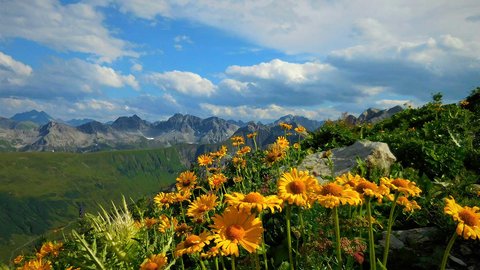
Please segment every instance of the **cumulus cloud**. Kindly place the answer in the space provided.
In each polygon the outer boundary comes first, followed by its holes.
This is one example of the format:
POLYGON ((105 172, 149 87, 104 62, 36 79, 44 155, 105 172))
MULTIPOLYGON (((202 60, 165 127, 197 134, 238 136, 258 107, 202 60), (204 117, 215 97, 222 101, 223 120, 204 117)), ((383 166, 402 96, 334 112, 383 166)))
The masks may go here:
POLYGON ((24 84, 26 79, 32 74, 32 68, 28 65, 14 59, 10 56, 1 52, 0 53, 0 89, 12 86, 19 86, 24 84))
POLYGON ((84 3, 79 3, 63 5, 58 0, 43 0, 21 1, 7 0, 9 1, 2 1, 2 7, 0 10, 0 38, 22 38, 34 41, 59 51, 67 51, 80 52, 95 55, 101 61, 109 62, 123 56, 130 56, 135 57, 139 55, 131 49, 131 44, 118 38, 113 37, 111 33, 103 24, 103 15, 92 6, 84 3))
MULTIPOLYGON (((134 89, 139 89, 139 83, 132 74, 124 75, 117 71, 109 67, 87 62, 83 60, 77 59, 66 60, 60 59, 53 59, 53 61, 35 70, 22 81, 22 85, 17 85, 4 89, 0 92, 0 96, 21 96, 33 98, 41 98, 46 99, 60 97, 76 98, 101 93, 104 88, 119 88, 130 87, 134 89)), ((25 74, 29 74, 27 67, 23 67, 25 74)), ((17 66, 22 66, 17 63, 17 66)))
POLYGON ((165 91, 170 91, 172 90, 186 95, 201 96, 210 96, 215 92, 217 87, 209 80, 200 76, 200 75, 190 72, 186 72, 174 70, 162 73, 155 72, 150 74, 146 76, 147 81, 153 84, 161 89, 165 91))

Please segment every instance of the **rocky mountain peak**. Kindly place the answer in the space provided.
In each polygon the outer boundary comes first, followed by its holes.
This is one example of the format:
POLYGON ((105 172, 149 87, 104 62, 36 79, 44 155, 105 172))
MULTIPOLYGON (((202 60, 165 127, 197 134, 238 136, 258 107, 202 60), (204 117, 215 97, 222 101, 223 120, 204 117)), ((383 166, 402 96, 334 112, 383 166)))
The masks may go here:
POLYGON ((148 128, 150 125, 147 121, 143 120, 135 114, 133 116, 129 117, 123 116, 125 117, 120 117, 116 120, 111 125, 114 129, 127 131, 128 130, 142 130, 148 128))
POLYGON ((49 115, 46 112, 42 111, 32 110, 30 111, 21 113, 17 113, 9 119, 19 122, 26 121, 30 121, 38 124, 39 125, 44 125, 51 121, 54 121, 54 118, 49 115))

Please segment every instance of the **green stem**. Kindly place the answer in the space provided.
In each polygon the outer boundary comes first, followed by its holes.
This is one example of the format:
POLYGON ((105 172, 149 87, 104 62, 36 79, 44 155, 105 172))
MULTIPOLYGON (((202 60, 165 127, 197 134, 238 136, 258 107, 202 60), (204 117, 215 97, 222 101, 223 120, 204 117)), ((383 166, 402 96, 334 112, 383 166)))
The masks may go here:
POLYGON ((251 256, 255 257, 253 258, 255 261, 256 270, 260 270, 260 264, 259 255, 255 253, 252 253, 251 256))
POLYGON ((215 269, 218 270, 219 270, 219 266, 218 259, 216 256, 214 260, 215 264, 215 269))
POLYGON ((334 207, 333 210, 335 226, 336 245, 336 253, 338 264, 338 269, 342 269, 341 247, 340 242, 340 229, 338 213, 338 207, 334 207))
POLYGON ((223 255, 222 257, 221 255, 220 260, 223 270, 226 270, 225 261, 224 263, 223 255))
POLYGON ((235 255, 231 255, 231 270, 235 270, 235 255))
POLYGON ((291 236, 291 223, 290 225, 291 219, 291 209, 290 205, 287 205, 286 208, 286 216, 287 235, 288 249, 290 268, 292 270, 294 270, 293 259, 292 245, 291 236))
POLYGON ((267 256, 267 252, 265 244, 265 231, 263 231, 262 234, 262 248, 263 254, 264 266, 265 270, 268 270, 268 263, 267 256))
POLYGON ((367 216, 369 228, 368 232, 369 240, 369 251, 370 265, 370 269, 372 270, 376 270, 376 266, 375 249, 374 239, 372 222, 371 205, 370 198, 368 198, 366 202, 367 212, 367 216))
POLYGON ((205 264, 204 263, 202 259, 198 260, 200 261, 201 268, 202 270, 206 270, 205 264))
POLYGON ((450 252, 457 237, 457 234, 455 230, 452 236, 449 241, 444 253, 440 268, 440 270, 445 270, 445 269, 450 252))
POLYGON ((393 199, 392 205, 389 216, 389 218, 387 226, 387 231, 383 256, 382 264, 386 267, 388 258, 389 249, 391 234, 391 232, 394 220, 394 214, 396 206, 396 202, 400 194, 398 191, 395 194, 394 201, 393 199))

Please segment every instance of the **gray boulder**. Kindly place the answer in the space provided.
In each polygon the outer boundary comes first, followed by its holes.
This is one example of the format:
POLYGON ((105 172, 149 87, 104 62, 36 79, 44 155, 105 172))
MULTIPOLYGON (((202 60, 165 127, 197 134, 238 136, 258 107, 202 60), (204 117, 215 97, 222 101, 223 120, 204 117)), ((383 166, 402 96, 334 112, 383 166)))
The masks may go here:
POLYGON ((391 152, 387 144, 380 142, 373 142, 366 140, 362 140, 356 142, 350 146, 335 149, 331 150, 330 160, 326 157, 329 153, 325 151, 312 154, 306 157, 299 166, 299 170, 307 170, 318 179, 320 183, 326 182, 329 176, 332 176, 332 170, 335 177, 353 170, 357 164, 357 158, 358 158, 365 162, 368 168, 374 168, 379 169, 385 174, 389 173, 391 165, 396 161, 396 157, 391 152))

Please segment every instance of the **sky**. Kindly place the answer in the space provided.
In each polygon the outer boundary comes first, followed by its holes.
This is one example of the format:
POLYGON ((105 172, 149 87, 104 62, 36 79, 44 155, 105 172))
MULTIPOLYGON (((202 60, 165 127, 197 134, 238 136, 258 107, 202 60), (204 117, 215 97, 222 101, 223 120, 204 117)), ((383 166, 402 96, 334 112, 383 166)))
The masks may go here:
POLYGON ((174 0, 94 0, 74 1, 44 0, 0 0, 0 116, 10 117, 16 113, 37 109, 63 120, 89 118, 105 121, 135 114, 149 121, 165 120, 176 113, 191 114, 201 117, 219 116, 225 119, 263 121, 273 120, 288 114, 301 115, 315 120, 336 119, 344 112, 358 114, 370 107, 382 109, 408 104, 418 106, 430 101, 434 93, 441 92, 445 103, 458 102, 480 84, 480 1, 476 0, 337 0, 262 0, 250 1, 174 0))

